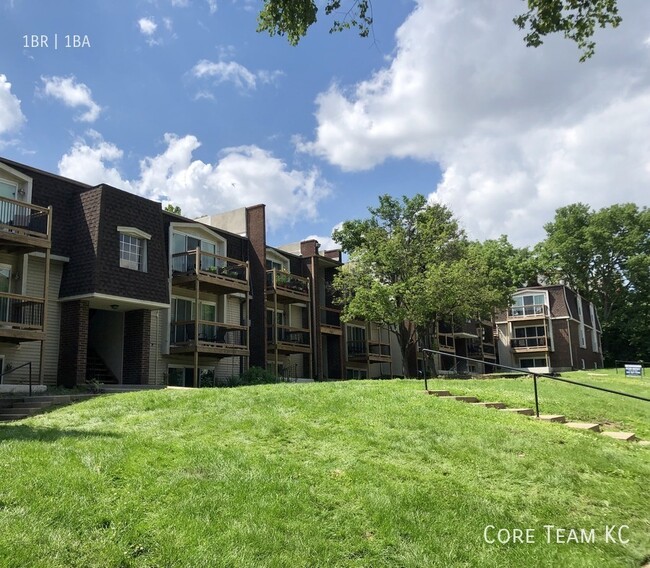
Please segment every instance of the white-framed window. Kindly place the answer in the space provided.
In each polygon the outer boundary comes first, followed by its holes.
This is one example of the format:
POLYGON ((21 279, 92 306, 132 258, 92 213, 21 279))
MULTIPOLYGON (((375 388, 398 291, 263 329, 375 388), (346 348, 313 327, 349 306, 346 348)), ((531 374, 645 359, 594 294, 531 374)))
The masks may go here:
POLYGON ((585 348, 586 350, 586 340, 585 327, 583 323, 580 323, 579 328, 579 344, 580 348, 585 348))
POLYGON ((151 235, 136 228, 130 227, 118 227, 120 250, 120 267, 147 273, 147 242, 151 239, 151 235))
POLYGON ((544 307, 546 304, 546 298, 545 294, 536 293, 538 294, 523 294, 514 297, 511 309, 511 314, 516 317, 527 316, 544 315, 544 307))
POLYGON ((12 199, 16 199, 19 189, 18 184, 15 182, 0 178, 0 196, 12 199))
POLYGON ((213 241, 202 236, 194 235, 177 231, 174 231, 172 238, 172 270, 175 272, 185 272, 195 269, 195 255, 184 254, 198 249, 202 251, 200 263, 200 269, 204 271, 215 272, 226 265, 226 260, 217 257, 226 256, 226 248, 225 241, 219 241, 215 234, 213 241))

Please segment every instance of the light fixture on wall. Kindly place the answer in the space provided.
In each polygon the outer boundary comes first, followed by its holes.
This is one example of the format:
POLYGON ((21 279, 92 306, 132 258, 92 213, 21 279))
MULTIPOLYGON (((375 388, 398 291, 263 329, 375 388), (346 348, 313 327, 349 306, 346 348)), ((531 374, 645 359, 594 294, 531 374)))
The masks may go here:
POLYGON ((110 306, 112 310, 117 310, 119 307, 119 305, 117 304, 114 304, 110 305, 110 306))

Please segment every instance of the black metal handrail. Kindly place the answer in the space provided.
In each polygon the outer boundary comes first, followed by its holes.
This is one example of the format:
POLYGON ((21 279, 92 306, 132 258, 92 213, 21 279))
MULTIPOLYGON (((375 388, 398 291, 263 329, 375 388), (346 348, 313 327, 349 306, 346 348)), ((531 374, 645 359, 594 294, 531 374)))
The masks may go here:
POLYGON ((17 367, 13 367, 9 370, 0 372, 0 383, 2 380, 5 376, 26 366, 29 366, 29 396, 32 396, 32 361, 20 365, 17 367))
MULTIPOLYGON (((536 416, 539 417, 539 401, 537 383, 537 378, 546 378, 557 381, 584 387, 600 391, 627 397, 647 402, 650 402, 649 398, 644 397, 593 385, 570 380, 565 378, 558 377, 548 374, 529 371, 501 364, 491 363, 491 365, 505 369, 518 372, 525 372, 533 377, 535 401, 535 406, 536 416)), ((427 349, 421 349, 421 352, 426 353, 444 355, 467 361, 479 363, 484 363, 484 361, 447 353, 435 350, 427 349)), ((426 373, 424 374, 425 390, 428 390, 428 383, 426 373)))

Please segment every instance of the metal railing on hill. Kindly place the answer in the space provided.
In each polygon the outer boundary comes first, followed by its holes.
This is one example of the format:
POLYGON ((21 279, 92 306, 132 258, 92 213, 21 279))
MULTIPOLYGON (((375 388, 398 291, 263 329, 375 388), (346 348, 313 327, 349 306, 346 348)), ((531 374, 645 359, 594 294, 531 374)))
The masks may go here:
MULTIPOLYGON (((539 417, 539 399, 537 383, 538 378, 545 378, 556 381, 592 389, 613 394, 647 402, 650 402, 650 398, 623 392, 563 378, 544 373, 533 372, 528 370, 495 363, 490 363, 490 365, 511 371, 532 375, 534 388, 535 404, 535 412, 537 417, 539 417)), ((426 355, 444 355, 448 357, 453 357, 457 360, 462 360, 482 364, 486 361, 450 354, 446 352, 428 349, 420 349, 426 355)), ((425 390, 428 390, 428 378, 426 372, 424 373, 425 390)))
POLYGON ((22 364, 17 367, 13 367, 0 373, 0 381, 1 383, 3 378, 9 374, 14 372, 24 367, 28 366, 29 370, 29 375, 28 373, 29 381, 29 396, 32 396, 32 361, 22 364))

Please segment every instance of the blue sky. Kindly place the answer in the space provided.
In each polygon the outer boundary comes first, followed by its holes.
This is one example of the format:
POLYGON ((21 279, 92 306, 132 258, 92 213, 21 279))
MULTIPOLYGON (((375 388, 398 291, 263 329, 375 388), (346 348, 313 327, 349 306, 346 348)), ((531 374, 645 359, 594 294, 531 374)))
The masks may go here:
POLYGON ((251 0, 196 0, 76 1, 0 0, 0 155, 89 183, 105 182, 151 198, 180 205, 189 217, 267 202, 272 245, 317 236, 327 248, 332 228, 345 219, 364 216, 379 194, 425 194, 449 205, 473 238, 483 239, 505 233, 517 244, 532 244, 543 236, 542 226, 559 206, 580 200, 597 208, 622 201, 650 204, 650 130, 650 2, 630 0, 623 7, 623 26, 600 34, 595 59, 580 65, 574 44, 554 38, 538 50, 526 49, 511 19, 523 9, 520 1, 395 0, 375 4, 374 39, 361 39, 353 32, 330 35, 325 17, 297 47, 255 31, 259 2, 251 0), (48 35, 48 47, 25 48, 23 35, 48 35), (66 34, 87 37, 91 47, 65 48, 66 34))

